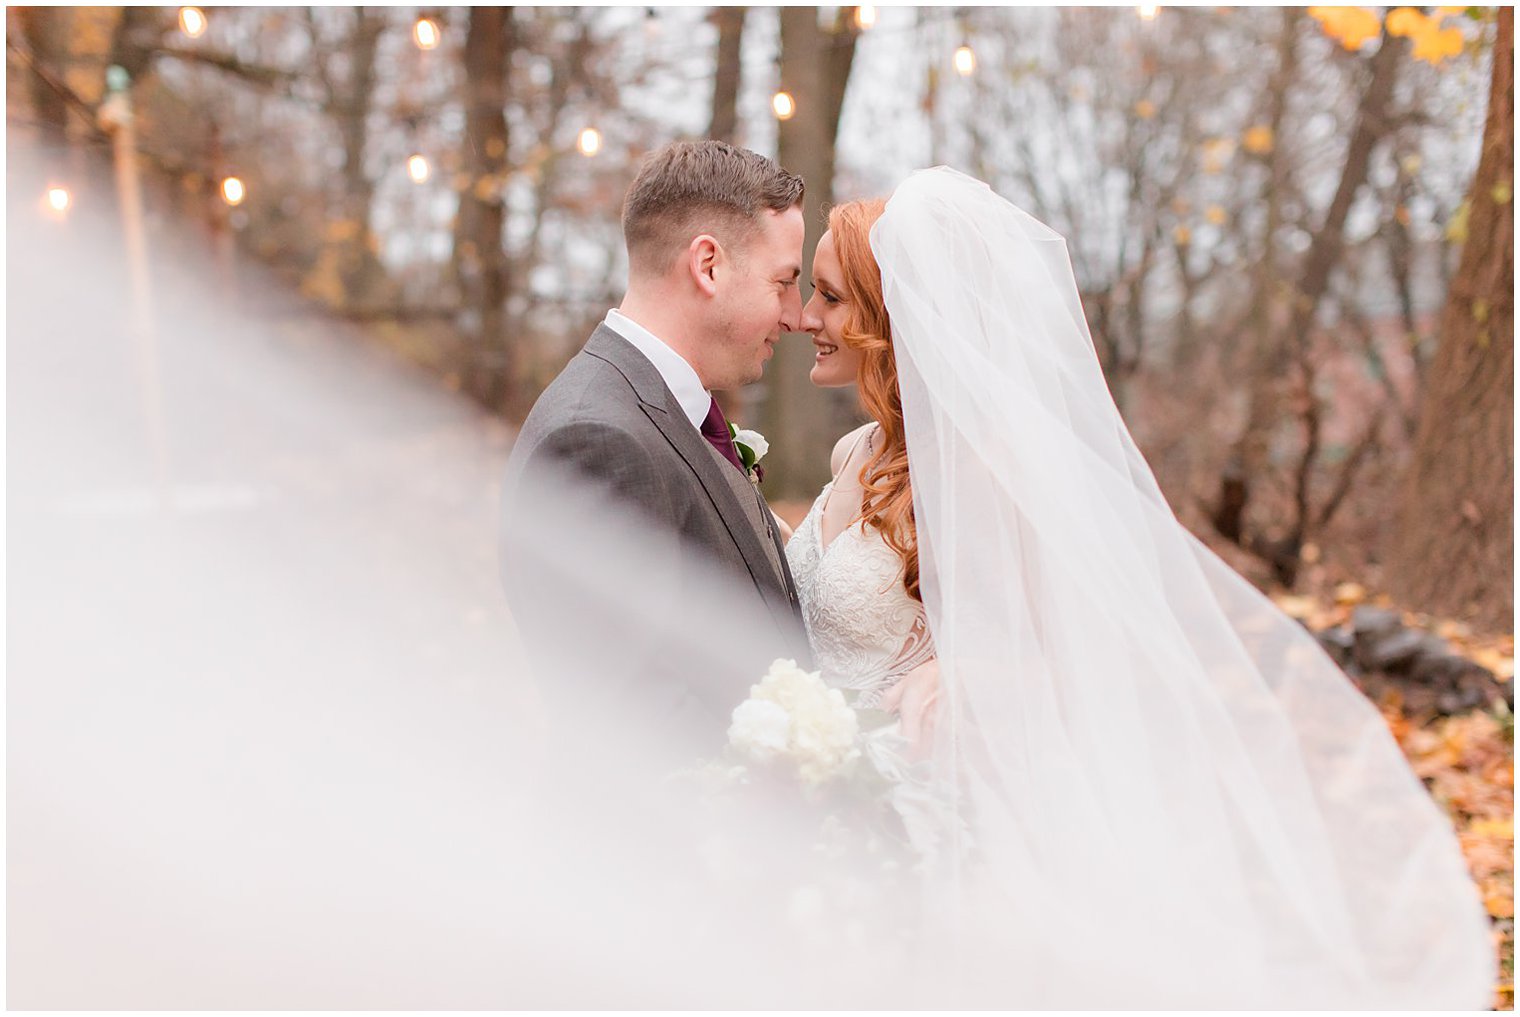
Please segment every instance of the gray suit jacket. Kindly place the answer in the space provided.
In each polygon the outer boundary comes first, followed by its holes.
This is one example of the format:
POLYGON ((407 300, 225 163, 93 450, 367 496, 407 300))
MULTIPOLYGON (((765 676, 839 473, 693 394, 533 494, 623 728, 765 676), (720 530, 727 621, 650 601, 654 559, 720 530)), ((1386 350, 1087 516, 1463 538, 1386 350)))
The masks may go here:
MULTIPOLYGON (((514 538, 534 531, 543 521, 525 516, 523 492, 536 477, 568 470, 599 493, 579 522, 554 521, 588 533, 612 514, 652 529, 651 539, 670 541, 648 590, 664 617, 700 616, 700 605, 682 602, 682 575, 713 568, 727 574, 752 611, 726 622, 735 645, 756 643, 809 664, 799 603, 783 549, 762 497, 694 428, 656 369, 636 348, 603 324, 535 403, 512 449, 503 492, 503 581, 525 643, 531 653, 535 628, 563 629, 565 618, 544 618, 545 562, 534 565, 531 546, 513 553, 514 538), (740 501, 748 494, 759 506, 740 501)), ((586 604, 585 630, 598 644, 617 643, 618 657, 583 661, 579 670, 595 674, 599 689, 576 692, 580 706, 608 691, 604 677, 616 670, 622 699, 648 707, 651 695, 665 714, 707 711, 702 723, 722 733, 729 715, 770 660, 747 659, 730 674, 704 661, 701 681, 673 677, 659 647, 638 647, 639 633, 617 629, 618 621, 588 593, 579 599, 586 604)))

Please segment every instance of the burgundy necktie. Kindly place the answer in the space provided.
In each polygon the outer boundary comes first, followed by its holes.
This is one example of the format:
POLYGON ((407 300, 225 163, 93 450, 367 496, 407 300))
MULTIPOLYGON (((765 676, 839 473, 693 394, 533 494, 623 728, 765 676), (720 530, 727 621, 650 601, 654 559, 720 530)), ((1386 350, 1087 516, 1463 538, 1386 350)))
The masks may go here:
POLYGON ((715 398, 711 400, 709 411, 701 426, 701 434, 714 448, 743 473, 747 474, 730 434, 727 422, 715 398))

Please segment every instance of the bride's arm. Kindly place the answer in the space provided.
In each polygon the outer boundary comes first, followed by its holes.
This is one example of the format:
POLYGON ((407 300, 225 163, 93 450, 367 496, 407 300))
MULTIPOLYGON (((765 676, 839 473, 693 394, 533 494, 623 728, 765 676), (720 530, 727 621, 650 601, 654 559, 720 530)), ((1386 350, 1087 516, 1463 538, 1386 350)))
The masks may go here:
POLYGON ((783 544, 788 543, 791 539, 794 532, 792 528, 786 524, 784 520, 772 509, 771 512, 776 525, 781 534, 783 544))

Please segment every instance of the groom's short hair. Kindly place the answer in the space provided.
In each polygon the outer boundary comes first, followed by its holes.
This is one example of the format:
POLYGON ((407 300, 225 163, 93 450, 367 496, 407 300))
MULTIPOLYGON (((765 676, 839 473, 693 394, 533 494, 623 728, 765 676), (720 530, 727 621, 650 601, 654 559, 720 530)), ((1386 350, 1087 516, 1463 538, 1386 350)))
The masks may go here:
POLYGON ((804 180, 758 153, 715 140, 673 143, 649 155, 626 194, 621 216, 631 274, 661 275, 696 234, 709 233, 737 252, 759 227, 762 212, 783 212, 802 203, 804 180))

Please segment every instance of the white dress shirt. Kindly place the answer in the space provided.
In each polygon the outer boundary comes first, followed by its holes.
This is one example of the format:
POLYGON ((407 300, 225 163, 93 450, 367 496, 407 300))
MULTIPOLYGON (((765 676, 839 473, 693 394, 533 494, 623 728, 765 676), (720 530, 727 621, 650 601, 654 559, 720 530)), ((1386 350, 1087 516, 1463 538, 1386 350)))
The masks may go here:
POLYGON ((674 396, 693 426, 699 431, 710 410, 712 396, 704 389, 694 368, 678 353, 658 337, 615 308, 608 311, 603 324, 625 339, 650 361, 674 396))

